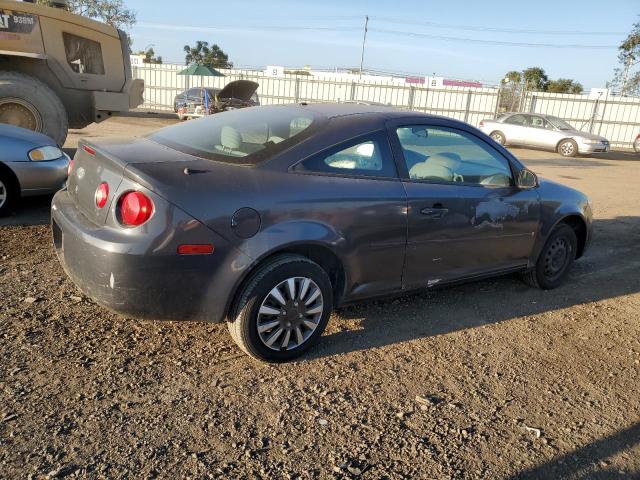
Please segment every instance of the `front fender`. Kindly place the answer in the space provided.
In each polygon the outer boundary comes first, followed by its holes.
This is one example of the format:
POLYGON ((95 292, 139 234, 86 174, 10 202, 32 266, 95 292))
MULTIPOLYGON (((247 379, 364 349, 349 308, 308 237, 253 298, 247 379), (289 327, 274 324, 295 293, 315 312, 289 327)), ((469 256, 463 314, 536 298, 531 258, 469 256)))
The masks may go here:
POLYGON ((559 224, 570 219, 579 219, 585 229, 586 236, 581 255, 587 250, 592 236, 592 210, 588 198, 580 192, 548 180, 543 180, 540 187, 541 207, 540 225, 530 260, 530 267, 535 264, 549 236, 559 224))

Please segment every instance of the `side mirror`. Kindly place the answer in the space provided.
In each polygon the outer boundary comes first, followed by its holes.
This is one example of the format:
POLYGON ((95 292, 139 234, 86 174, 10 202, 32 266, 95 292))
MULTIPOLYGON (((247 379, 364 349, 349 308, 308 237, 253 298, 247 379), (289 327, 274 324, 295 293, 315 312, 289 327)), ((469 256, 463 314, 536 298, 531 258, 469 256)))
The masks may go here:
POLYGON ((520 171, 518 176, 517 183, 517 187, 521 189, 530 189, 534 188, 538 186, 538 179, 536 175, 531 171, 525 168, 520 171))

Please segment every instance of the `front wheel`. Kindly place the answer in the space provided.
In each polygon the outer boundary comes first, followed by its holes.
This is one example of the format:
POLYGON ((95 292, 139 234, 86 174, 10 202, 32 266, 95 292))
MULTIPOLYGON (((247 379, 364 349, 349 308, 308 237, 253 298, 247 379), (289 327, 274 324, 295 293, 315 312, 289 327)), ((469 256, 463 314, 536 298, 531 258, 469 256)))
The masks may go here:
POLYGON ((526 283, 534 287, 544 289, 553 289, 561 285, 564 281, 570 270, 575 258, 577 250, 577 238, 573 229, 569 225, 562 224, 555 229, 550 236, 544 246, 534 268, 530 271, 525 273, 523 277, 526 283))
POLYGON ((1 170, 0 171, 0 217, 9 214, 16 201, 19 194, 19 191, 11 177, 1 170))
POLYGON ((257 359, 270 362, 281 362, 293 359, 301 355, 317 342, 325 328, 332 310, 333 299, 331 282, 327 274, 319 265, 304 257, 297 255, 283 255, 275 258, 261 268, 244 287, 232 312, 228 327, 232 337, 244 352, 257 359))
POLYGON ((567 140, 563 140, 558 146, 558 153, 565 157, 575 157, 578 153, 578 144, 573 140, 569 139, 567 140))

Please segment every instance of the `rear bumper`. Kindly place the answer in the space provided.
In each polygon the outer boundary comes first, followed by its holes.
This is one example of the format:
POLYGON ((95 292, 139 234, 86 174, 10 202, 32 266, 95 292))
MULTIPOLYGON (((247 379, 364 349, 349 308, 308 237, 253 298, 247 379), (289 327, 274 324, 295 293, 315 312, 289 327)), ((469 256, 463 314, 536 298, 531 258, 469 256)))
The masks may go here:
POLYGON ((53 199, 51 215, 53 241, 58 258, 66 273, 83 292, 102 306, 126 316, 160 320, 197 320, 217 322, 224 320, 227 303, 237 279, 243 272, 242 265, 250 265, 248 258, 227 246, 226 241, 204 226, 176 208, 171 214, 177 219, 176 224, 186 226, 184 231, 177 227, 152 238, 140 238, 123 229, 95 226, 76 207, 66 190, 57 193, 53 199), (199 243, 210 242, 216 246, 213 255, 177 255, 177 244, 195 242, 195 237, 199 243))
POLYGON ((64 184, 67 178, 67 172, 69 161, 68 157, 65 156, 55 160, 35 162, 34 161, 12 162, 6 162, 6 164, 15 174, 19 183, 22 196, 30 196, 57 192, 64 184))

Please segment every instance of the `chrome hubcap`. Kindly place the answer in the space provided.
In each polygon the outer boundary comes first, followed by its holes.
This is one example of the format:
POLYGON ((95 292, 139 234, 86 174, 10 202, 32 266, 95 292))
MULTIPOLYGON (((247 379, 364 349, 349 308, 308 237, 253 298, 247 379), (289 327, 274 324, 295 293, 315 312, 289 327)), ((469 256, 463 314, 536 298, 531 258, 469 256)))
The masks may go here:
POLYGON ((260 340, 269 348, 277 351, 294 349, 306 342, 317 328, 324 310, 323 297, 320 289, 314 281, 305 277, 291 277, 281 282, 270 291, 261 303, 257 320, 257 329, 260 340))
POLYGON ((7 191, 6 187, 2 181, 0 179, 0 207, 1 209, 4 205, 6 201, 7 197, 7 191))
POLYGON ((547 278, 553 278, 561 274, 565 267, 571 253, 571 246, 567 240, 563 238, 558 238, 550 245, 545 254, 544 263, 544 273, 547 278))
POLYGON ((490 136, 496 141, 496 142, 501 144, 503 143, 503 139, 501 135, 499 134, 494 134, 490 136))
POLYGON ((561 153, 563 153, 565 155, 569 155, 573 153, 574 151, 574 145, 570 142, 565 142, 567 143, 563 143, 561 147, 561 153))
POLYGON ((30 103, 18 98, 13 98, 9 97, 0 99, 0 122, 36 131, 41 131, 42 125, 41 117, 35 108, 30 103))

